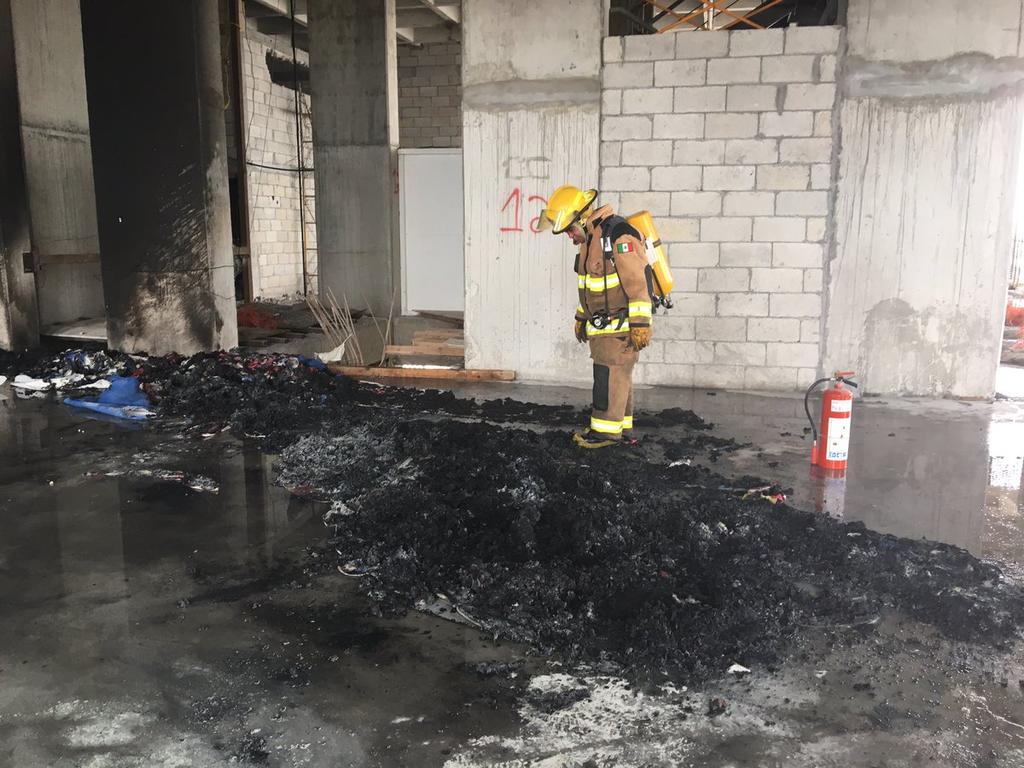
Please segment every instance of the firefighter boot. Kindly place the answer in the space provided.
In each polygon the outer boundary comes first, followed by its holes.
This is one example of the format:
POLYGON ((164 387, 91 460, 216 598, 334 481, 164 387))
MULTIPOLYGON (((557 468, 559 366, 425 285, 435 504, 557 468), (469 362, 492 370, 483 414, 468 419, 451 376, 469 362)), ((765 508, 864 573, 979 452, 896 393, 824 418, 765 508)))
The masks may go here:
POLYGON ((608 438, 610 437, 594 431, 588 428, 573 435, 573 442, 581 448, 592 449, 597 449, 612 446, 619 444, 621 440, 608 438))

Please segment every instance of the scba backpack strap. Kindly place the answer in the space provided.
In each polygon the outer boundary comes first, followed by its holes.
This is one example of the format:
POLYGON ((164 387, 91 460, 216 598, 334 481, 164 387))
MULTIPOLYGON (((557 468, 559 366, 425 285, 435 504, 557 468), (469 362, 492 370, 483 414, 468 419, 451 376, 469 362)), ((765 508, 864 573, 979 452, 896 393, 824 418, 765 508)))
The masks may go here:
POLYGON ((601 225, 602 229, 602 234, 608 238, 612 244, 621 237, 627 235, 631 236, 642 242, 644 239, 640 232, 623 217, 618 215, 612 215, 602 221, 601 225))
MULTIPOLYGON (((613 215, 601 221, 603 239, 602 246, 606 259, 614 261, 614 243, 620 238, 628 235, 644 243, 644 235, 623 217, 618 215, 613 215)), ((653 302, 654 295, 653 276, 649 264, 645 269, 645 274, 648 286, 648 292, 653 302)))

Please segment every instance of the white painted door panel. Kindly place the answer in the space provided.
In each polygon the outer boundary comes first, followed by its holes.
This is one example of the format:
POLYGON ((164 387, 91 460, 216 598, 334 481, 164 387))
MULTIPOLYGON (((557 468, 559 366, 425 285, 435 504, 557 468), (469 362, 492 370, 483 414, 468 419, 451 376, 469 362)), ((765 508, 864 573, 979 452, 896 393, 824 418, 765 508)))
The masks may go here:
POLYGON ((401 244, 402 262, 403 312, 411 315, 415 310, 464 311, 464 217, 462 149, 408 149, 399 151, 401 244))

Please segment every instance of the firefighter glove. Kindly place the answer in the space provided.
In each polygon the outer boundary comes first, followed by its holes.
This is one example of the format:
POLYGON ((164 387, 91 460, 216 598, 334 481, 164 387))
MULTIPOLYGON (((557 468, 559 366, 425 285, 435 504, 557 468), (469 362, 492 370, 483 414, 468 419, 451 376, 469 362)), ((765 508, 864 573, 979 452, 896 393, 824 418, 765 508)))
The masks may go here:
POLYGON ((575 336, 578 342, 582 343, 586 341, 587 337, 586 328, 586 322, 583 320, 576 320, 574 330, 575 336))
POLYGON ((638 350, 642 350, 650 344, 651 338, 651 327, 632 327, 630 330, 630 335, 633 346, 638 350))

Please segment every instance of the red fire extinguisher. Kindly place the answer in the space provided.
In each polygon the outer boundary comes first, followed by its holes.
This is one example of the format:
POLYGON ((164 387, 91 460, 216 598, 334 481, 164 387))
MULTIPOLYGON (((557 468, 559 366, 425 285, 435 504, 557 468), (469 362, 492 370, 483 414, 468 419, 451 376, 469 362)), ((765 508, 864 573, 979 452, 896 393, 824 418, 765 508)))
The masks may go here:
POLYGON ((812 447, 811 461, 812 465, 839 472, 845 472, 848 460, 853 393, 843 385, 856 388, 858 384, 848 378, 855 373, 851 371, 837 371, 830 377, 817 380, 810 386, 805 394, 805 410, 812 429, 814 440, 812 447), (824 391, 822 402, 820 441, 817 427, 810 413, 809 398, 813 390, 819 385, 830 381, 834 385, 824 391))

